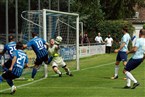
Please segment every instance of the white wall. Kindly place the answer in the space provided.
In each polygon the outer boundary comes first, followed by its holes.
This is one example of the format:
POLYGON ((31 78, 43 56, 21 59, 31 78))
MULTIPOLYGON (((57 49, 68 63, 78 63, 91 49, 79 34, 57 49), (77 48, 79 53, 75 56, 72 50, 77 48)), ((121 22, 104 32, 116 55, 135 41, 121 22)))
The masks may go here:
POLYGON ((144 28, 143 27, 143 24, 133 24, 134 29, 135 27, 135 32, 132 34, 135 35, 138 37, 139 37, 139 33, 140 29, 144 28))
POLYGON ((137 36, 135 37, 137 38, 132 41, 133 42, 133 46, 136 40, 139 36, 139 32, 141 28, 142 29, 143 28, 143 24, 133 24, 133 26, 135 29, 134 34, 133 32, 133 36, 137 36))
POLYGON ((85 57, 98 54, 105 54, 105 47, 107 46, 103 45, 96 45, 92 46, 80 46, 79 49, 80 54, 80 58, 83 57, 85 57))

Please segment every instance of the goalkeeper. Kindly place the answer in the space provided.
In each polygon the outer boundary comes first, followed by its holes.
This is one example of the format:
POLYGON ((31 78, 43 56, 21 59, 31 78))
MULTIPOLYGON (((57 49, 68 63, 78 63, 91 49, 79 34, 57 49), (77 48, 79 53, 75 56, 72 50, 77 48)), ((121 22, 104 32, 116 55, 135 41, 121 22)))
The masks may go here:
POLYGON ((62 37, 60 36, 58 36, 57 35, 56 40, 52 39, 50 39, 50 43, 48 48, 49 56, 53 57, 52 62, 52 67, 55 73, 57 73, 59 76, 60 78, 62 75, 62 74, 58 68, 58 66, 60 66, 66 71, 66 75, 73 76, 70 71, 66 64, 63 60, 59 53, 59 45, 62 41, 62 37))

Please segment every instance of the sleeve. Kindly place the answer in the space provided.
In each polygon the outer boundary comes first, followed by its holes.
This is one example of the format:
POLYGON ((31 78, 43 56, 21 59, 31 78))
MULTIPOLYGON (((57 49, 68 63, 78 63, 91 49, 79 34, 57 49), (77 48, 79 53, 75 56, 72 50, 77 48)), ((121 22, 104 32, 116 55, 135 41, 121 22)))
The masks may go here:
POLYGON ((111 38, 111 41, 113 41, 113 38, 111 38))
POLYGON ((3 51, 4 52, 6 52, 8 47, 9 46, 5 45, 3 51))
POLYGON ((122 42, 127 43, 128 40, 126 36, 124 36, 123 35, 122 42))
POLYGON ((105 41, 107 41, 107 38, 105 38, 105 41))
POLYGON ((27 43, 27 47, 31 47, 32 43, 32 41, 30 41, 27 43))
POLYGON ((103 41, 102 37, 100 38, 101 42, 103 41))
POLYGON ((26 63, 27 65, 28 61, 28 56, 26 56, 25 64, 26 63))
POLYGON ((134 46, 137 47, 139 47, 140 42, 139 39, 137 39, 134 46))
POLYGON ((15 51, 17 50, 13 51, 12 57, 16 56, 17 58, 17 51, 15 51))
POLYGON ((95 42, 97 40, 96 37, 97 39, 97 35, 95 38, 95 42))

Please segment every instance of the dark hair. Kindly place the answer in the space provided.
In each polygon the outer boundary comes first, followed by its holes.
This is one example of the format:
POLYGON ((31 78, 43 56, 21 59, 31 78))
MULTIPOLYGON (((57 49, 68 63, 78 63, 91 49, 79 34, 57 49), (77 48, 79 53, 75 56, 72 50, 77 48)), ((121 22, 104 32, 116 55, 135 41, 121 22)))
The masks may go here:
POLYGON ((128 32, 128 27, 126 26, 124 26, 123 29, 125 32, 128 32))
POLYGON ((23 49, 23 46, 22 41, 21 43, 20 41, 16 43, 16 49, 23 49))
POLYGON ((9 38, 9 42, 15 39, 16 38, 12 35, 10 35, 9 38))
POLYGON ((141 35, 145 35, 145 29, 141 29, 140 32, 141 35))
POLYGON ((37 36, 38 33, 36 32, 32 32, 32 36, 37 36))

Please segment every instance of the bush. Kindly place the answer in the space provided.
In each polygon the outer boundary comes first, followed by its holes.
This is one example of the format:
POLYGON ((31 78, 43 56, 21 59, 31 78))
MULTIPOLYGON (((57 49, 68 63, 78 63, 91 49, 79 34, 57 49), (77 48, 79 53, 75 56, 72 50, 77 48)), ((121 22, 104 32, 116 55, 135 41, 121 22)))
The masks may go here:
POLYGON ((143 29, 145 29, 145 24, 143 24, 143 29))

